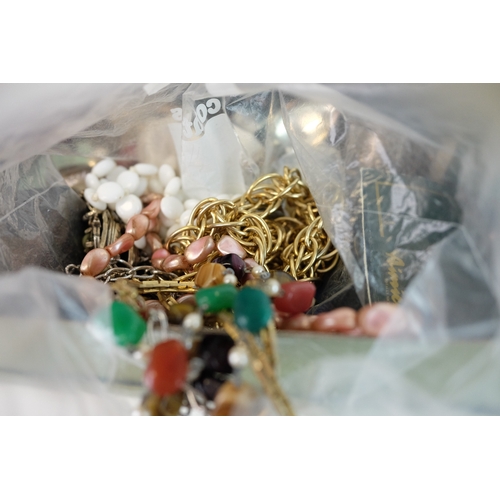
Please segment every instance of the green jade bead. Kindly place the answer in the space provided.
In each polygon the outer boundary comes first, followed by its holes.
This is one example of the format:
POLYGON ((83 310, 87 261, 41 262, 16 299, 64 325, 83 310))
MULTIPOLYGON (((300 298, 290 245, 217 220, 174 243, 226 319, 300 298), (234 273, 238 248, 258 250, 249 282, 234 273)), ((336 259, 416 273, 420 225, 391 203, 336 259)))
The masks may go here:
POLYGON ((143 318, 131 307, 123 302, 115 301, 111 306, 111 316, 114 336, 118 345, 125 346, 135 345, 139 342, 146 331, 147 327, 147 324, 143 318))
POLYGON ((233 308, 234 301, 238 294, 238 292, 234 285, 228 284, 222 284, 214 286, 200 289, 195 294, 195 299, 198 306, 203 312, 210 313, 214 313, 233 308))
POLYGON ((243 287, 236 298, 234 305, 234 320, 236 324, 240 329, 248 331, 255 335, 259 334, 260 330, 266 327, 273 316, 273 312, 270 299, 264 292, 259 289, 252 287, 243 287))

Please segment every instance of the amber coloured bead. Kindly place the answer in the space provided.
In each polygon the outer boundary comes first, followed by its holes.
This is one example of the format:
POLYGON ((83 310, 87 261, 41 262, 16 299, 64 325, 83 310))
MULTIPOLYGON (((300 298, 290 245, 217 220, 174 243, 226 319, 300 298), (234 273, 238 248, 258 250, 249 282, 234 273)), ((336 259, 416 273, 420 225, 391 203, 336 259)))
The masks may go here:
POLYGON ((168 319, 171 323, 176 324, 181 324, 185 316, 195 311, 195 305, 187 303, 179 303, 171 305, 168 311, 168 319))
POLYGON ((225 268, 223 265, 215 263, 207 263, 201 266, 195 278, 195 283, 197 287, 204 288, 210 287, 223 283, 225 268))

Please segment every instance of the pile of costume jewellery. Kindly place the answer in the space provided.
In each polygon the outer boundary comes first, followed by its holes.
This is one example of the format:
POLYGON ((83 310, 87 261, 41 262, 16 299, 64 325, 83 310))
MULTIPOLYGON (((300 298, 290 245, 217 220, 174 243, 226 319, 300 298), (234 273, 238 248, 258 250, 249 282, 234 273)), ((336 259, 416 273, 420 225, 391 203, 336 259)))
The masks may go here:
MULTIPOLYGON (((157 181, 163 180, 164 194, 160 194, 161 188, 140 193, 142 197, 129 191, 137 187, 137 171, 155 175, 155 167, 140 164, 129 170, 107 159, 96 165, 86 179, 87 187, 82 195, 88 202, 89 211, 83 218, 89 223, 84 238, 86 254, 80 266, 68 265, 66 272, 95 278, 109 284, 116 294, 110 313, 115 342, 145 359, 143 413, 150 415, 227 415, 264 412, 255 389, 239 377, 240 371, 249 365, 277 415, 294 415, 293 410, 276 377, 276 323, 292 328, 303 323, 306 311, 313 305, 316 288, 314 282, 337 265, 340 256, 323 229, 323 223, 311 194, 297 170, 285 168, 283 174, 268 174, 255 181, 243 195, 234 199, 208 198, 189 208, 189 218, 184 214, 185 225, 179 225, 180 208, 176 208, 177 222, 172 218, 172 192, 178 192, 178 181, 169 189, 173 176, 155 177, 157 181), (115 168, 121 169, 117 177, 120 183, 102 177, 115 168)), ((308 317, 307 329, 326 331, 329 327, 328 313, 308 317)))

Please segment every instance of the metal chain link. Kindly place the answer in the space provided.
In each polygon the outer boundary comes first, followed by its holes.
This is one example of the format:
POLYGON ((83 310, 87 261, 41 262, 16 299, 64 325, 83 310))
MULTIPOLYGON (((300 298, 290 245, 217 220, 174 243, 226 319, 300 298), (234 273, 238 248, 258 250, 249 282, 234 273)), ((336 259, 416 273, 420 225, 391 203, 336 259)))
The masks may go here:
POLYGON ((209 198, 202 201, 194 209, 187 225, 173 232, 165 243, 166 248, 173 253, 183 253, 187 246, 201 237, 211 235, 217 242, 223 235, 229 235, 245 249, 248 255, 268 270, 283 270, 293 275, 295 279, 311 280, 332 269, 339 262, 339 255, 323 228, 323 223, 311 193, 302 180, 298 170, 285 167, 283 175, 274 173, 263 176, 254 182, 244 195, 232 201, 209 198))

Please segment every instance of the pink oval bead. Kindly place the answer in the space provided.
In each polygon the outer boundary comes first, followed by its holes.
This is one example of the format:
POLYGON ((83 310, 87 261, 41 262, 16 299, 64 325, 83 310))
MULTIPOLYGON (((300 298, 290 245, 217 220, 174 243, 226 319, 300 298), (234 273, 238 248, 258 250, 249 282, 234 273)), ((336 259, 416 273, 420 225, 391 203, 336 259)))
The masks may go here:
POLYGON ((146 240, 152 251, 153 252, 154 252, 164 247, 161 239, 158 234, 151 232, 146 234, 146 240))
POLYGON ((82 275, 87 276, 96 276, 102 272, 108 265, 110 261, 111 256, 107 250, 101 248, 97 248, 89 251, 83 260, 80 267, 80 271, 82 275))
POLYGON ((189 268, 189 263, 183 255, 171 255, 166 257, 161 265, 161 269, 166 272, 173 272, 179 270, 184 270, 189 268))
POLYGON ((136 240, 142 238, 146 234, 150 222, 149 218, 145 215, 141 214, 137 214, 130 219, 127 224, 125 232, 126 234, 130 234, 136 240))
POLYGON ((331 311, 319 314, 315 318, 311 326, 311 330, 326 332, 337 332, 339 333, 348 332, 354 329, 357 324, 357 314, 355 310, 347 307, 340 307, 342 308, 335 309, 331 311))
POLYGON ((364 334, 368 336, 377 337, 398 311, 398 305, 391 303, 382 302, 364 306, 358 313, 357 320, 358 318, 358 325, 362 330, 364 334))
POLYGON ((315 316, 308 315, 301 313, 290 317, 283 320, 280 327, 281 329, 298 330, 310 330, 313 323, 316 318, 315 316))
POLYGON ((156 268, 157 269, 162 269, 162 264, 165 259, 171 255, 165 248, 161 248, 154 251, 151 258, 152 266, 156 268))
POLYGON ((162 197, 155 199, 144 208, 142 209, 141 213, 145 215, 151 219, 157 218, 159 214, 161 205, 161 201, 162 197))
POLYGON ((131 249, 134 244, 134 237, 131 235, 126 233, 119 238, 113 243, 104 248, 109 252, 112 257, 114 257, 131 249))
POLYGON ((217 249, 222 255, 226 255, 232 253, 237 255, 243 259, 247 256, 246 250, 235 240, 229 236, 225 234, 219 241, 217 245, 217 249))
POLYGON ((193 264, 201 262, 205 260, 208 256, 215 248, 215 242, 211 236, 205 236, 195 241, 188 246, 185 250, 184 255, 189 263, 193 264))

